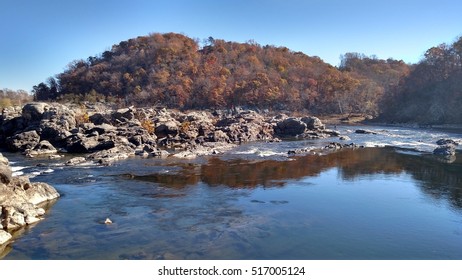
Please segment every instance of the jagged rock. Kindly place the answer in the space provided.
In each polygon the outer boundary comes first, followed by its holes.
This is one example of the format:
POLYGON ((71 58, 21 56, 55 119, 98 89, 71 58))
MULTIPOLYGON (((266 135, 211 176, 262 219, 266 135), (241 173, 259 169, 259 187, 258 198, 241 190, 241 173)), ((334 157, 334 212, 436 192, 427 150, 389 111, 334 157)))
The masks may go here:
POLYGON ((228 142, 229 140, 229 139, 228 135, 224 132, 220 130, 218 130, 213 133, 212 141, 215 142, 228 142))
POLYGON ((100 135, 108 133, 115 133, 117 129, 115 126, 108 124, 103 123, 103 124, 93 126, 84 133, 89 134, 91 134, 95 132, 97 132, 99 136, 100 135))
POLYGON ((455 141, 451 139, 440 139, 435 143, 438 145, 446 145, 450 144, 456 146, 457 146, 460 144, 455 141))
POLYGON ((115 161, 128 158, 130 156, 135 154, 135 150, 130 148, 131 147, 124 146, 120 146, 122 147, 115 147, 105 150, 103 150, 90 154, 87 158, 96 162, 100 164, 107 165, 108 165, 115 161))
MULTIPOLYGON (((42 216, 44 215, 44 209, 39 207, 38 205, 47 201, 53 200, 59 197, 59 193, 51 186, 45 183, 31 183, 27 177, 21 176, 17 177, 13 177, 8 184, 0 183, 0 229, 4 229, 8 230, 17 228, 40 221, 42 216)), ((11 237, 0 231, 1 236, 0 239, 0 243, 4 242, 11 237)))
POLYGON ((4 157, 2 153, 0 153, 0 164, 7 165, 9 165, 9 160, 5 157, 4 157))
POLYGON ((96 113, 90 116, 89 115, 89 120, 94 124, 96 125, 109 124, 111 123, 109 118, 104 115, 100 113, 96 113))
POLYGON ((0 183, 7 184, 9 184, 12 179, 12 171, 10 167, 2 163, 0 163, 0 183))
POLYGON ((455 145, 451 144, 447 144, 445 145, 441 145, 435 149, 434 148, 433 154, 443 156, 454 156, 455 154, 455 145))
POLYGON ((305 123, 307 127, 307 129, 312 130, 324 130, 325 128, 324 124, 323 124, 319 118, 311 116, 307 117, 304 117, 300 120, 305 123))
POLYGON ((46 140, 42 140, 44 141, 40 141, 33 149, 34 150, 28 150, 27 152, 27 156, 31 157, 41 155, 48 155, 57 153, 57 149, 48 141, 46 140))
POLYGON ((0 229, 0 245, 4 244, 5 243, 11 239, 12 237, 12 235, 6 231, 0 229))
POLYGON ((177 123, 173 120, 170 120, 163 123, 160 123, 155 129, 155 133, 158 138, 169 137, 173 137, 177 135, 179 131, 179 128, 177 123))
POLYGON ((375 132, 370 130, 358 129, 355 131, 355 133, 360 134, 374 134, 374 135, 378 133, 375 132))
POLYGON ((58 192, 51 186, 45 183, 35 182, 31 183, 28 178, 23 176, 13 178, 9 185, 14 187, 14 192, 24 198, 26 201, 35 205, 39 204, 43 202, 55 199, 60 196, 58 192))
POLYGON ((126 108, 124 109, 120 109, 116 111, 112 114, 112 119, 115 121, 113 122, 119 123, 128 122, 134 119, 136 117, 132 108, 126 108))
POLYGON ((67 142, 66 150, 71 153, 85 153, 99 151, 114 148, 115 146, 115 142, 107 136, 96 136, 88 137, 81 135, 76 134, 70 137, 66 140, 67 142))
POLYGON ((25 104, 22 110, 22 117, 27 121, 40 121, 42 118, 45 111, 48 110, 49 106, 47 103, 37 102, 35 102, 31 103, 25 104))
POLYGON ((304 133, 307 128, 307 124, 299 119, 297 118, 287 118, 277 123, 277 124, 274 130, 275 130, 276 134, 283 136, 295 136, 304 133))
POLYGON ((41 139, 50 141, 54 143, 61 143, 67 138, 72 135, 70 131, 71 129, 69 125, 60 125, 54 122, 47 120, 42 120, 41 122, 38 130, 40 134, 41 139))
POLYGON ((37 132, 34 130, 33 131, 29 131, 20 133, 8 138, 6 142, 8 147, 11 151, 25 151, 25 150, 34 148, 40 141, 40 137, 37 132))
POLYGON ((64 164, 67 166, 72 166, 80 164, 86 162, 86 161, 85 157, 75 157, 69 160, 64 164))
POLYGON ((340 135, 339 140, 345 141, 349 141, 352 139, 350 137, 346 136, 341 136, 340 135))

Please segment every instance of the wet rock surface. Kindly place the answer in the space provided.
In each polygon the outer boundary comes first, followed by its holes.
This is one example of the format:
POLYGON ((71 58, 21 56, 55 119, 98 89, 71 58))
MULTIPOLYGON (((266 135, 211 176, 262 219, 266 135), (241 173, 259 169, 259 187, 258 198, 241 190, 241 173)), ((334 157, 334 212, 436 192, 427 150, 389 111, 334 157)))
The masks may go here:
POLYGON ((9 241, 12 237, 10 232, 25 226, 33 224, 40 221, 45 213, 45 211, 40 204, 56 199, 61 195, 51 186, 45 183, 31 182, 28 177, 21 176, 15 177, 11 176, 12 171, 8 163, 7 159, 0 153, 0 176, 2 179, 0 183, 0 245, 9 241))

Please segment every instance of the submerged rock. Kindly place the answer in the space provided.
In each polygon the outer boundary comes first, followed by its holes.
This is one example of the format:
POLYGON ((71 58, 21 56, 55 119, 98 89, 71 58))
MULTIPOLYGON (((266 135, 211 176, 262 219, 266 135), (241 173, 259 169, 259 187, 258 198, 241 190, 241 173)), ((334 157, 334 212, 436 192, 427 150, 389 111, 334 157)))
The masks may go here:
POLYGON ((455 150, 455 145, 451 144, 444 144, 446 145, 441 145, 434 150, 433 153, 433 154, 441 156, 454 156, 455 154, 456 148, 455 150))
POLYGON ((358 129, 355 131, 355 133, 360 134, 371 134, 376 135, 377 133, 373 131, 370 130, 358 129))

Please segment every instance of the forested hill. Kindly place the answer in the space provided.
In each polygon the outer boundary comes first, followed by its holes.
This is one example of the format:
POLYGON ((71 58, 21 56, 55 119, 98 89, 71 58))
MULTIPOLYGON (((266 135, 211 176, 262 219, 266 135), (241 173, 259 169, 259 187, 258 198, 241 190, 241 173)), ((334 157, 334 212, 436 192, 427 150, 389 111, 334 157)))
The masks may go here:
POLYGON ((384 104, 381 117, 384 121, 391 122, 409 122, 429 124, 448 124, 453 123, 462 124, 462 37, 460 37, 451 44, 441 44, 426 51, 422 60, 416 65, 414 65, 411 73, 401 80, 398 86, 387 95, 387 100, 384 100, 384 104))
POLYGON ((363 113, 373 115, 386 122, 451 123, 462 123, 462 41, 462 36, 451 44, 443 44, 429 49, 417 65, 408 65, 401 61, 390 59, 384 60, 357 53, 348 53, 342 56, 340 67, 333 67, 317 57, 311 57, 299 52, 294 52, 285 47, 261 46, 255 42, 239 43, 209 38, 201 47, 196 40, 180 34, 171 33, 163 34, 156 33, 121 42, 98 56, 72 62, 65 71, 34 87, 33 91, 37 100, 90 101, 107 101, 130 105, 146 106, 157 105, 182 109, 227 108, 240 107, 281 110, 306 110, 313 114, 363 113))
POLYGON ((299 52, 294 52, 285 47, 263 46, 251 41, 246 43, 228 42, 211 38, 201 47, 196 41, 186 36, 174 33, 160 34, 156 33, 121 42, 98 56, 72 62, 64 72, 34 87, 33 91, 37 100, 87 100, 91 101, 104 100, 136 105, 161 105, 173 108, 187 109, 192 108, 232 108, 238 106, 282 110, 307 110, 315 114, 350 113, 363 113, 377 115, 380 111, 381 101, 389 88, 397 85, 400 79, 409 73, 409 67, 401 61, 383 60, 350 54, 346 54, 340 69, 325 63, 318 57, 311 57, 299 52))

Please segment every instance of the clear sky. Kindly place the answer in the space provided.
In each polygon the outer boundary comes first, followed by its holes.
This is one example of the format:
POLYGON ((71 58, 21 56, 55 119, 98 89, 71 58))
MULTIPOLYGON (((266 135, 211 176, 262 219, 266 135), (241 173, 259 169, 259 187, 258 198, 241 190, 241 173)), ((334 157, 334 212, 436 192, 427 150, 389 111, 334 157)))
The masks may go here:
POLYGON ((123 0, 0 0, 0 88, 31 90, 33 86, 63 71, 69 62, 100 54, 121 41, 155 32, 178 32, 193 38, 205 39, 210 36, 228 41, 244 42, 251 39, 262 45, 285 46, 294 51, 301 51, 311 56, 317 56, 336 67, 339 63, 339 56, 347 52, 357 52, 384 58, 402 59, 410 64, 418 62, 426 50, 441 43, 449 43, 462 34, 462 1, 458 0, 378 0, 237 0, 231 1, 209 0, 123 0))

